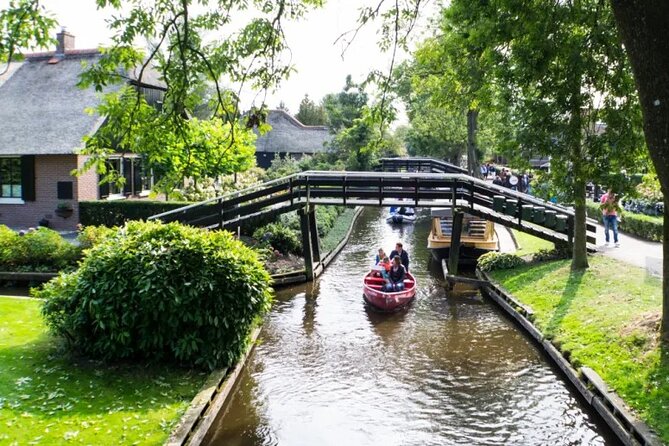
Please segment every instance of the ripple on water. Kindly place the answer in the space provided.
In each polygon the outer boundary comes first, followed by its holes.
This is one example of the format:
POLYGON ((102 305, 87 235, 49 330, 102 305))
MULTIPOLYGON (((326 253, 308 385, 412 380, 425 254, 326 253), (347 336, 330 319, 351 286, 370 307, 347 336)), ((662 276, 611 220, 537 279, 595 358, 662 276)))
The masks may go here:
POLYGON ((366 210, 354 231, 352 241, 316 283, 279 291, 273 311, 268 316, 257 347, 241 377, 241 383, 215 433, 208 440, 211 444, 240 445, 540 445, 605 445, 605 438, 565 385, 528 340, 494 308, 472 293, 446 296, 438 276, 432 276, 428 269, 429 254, 425 246, 429 222, 425 217, 415 227, 397 228, 383 223, 377 210, 366 210), (413 258, 411 269, 420 284, 416 299, 408 310, 390 315, 371 312, 363 306, 361 281, 379 244, 388 251, 400 239, 413 258))

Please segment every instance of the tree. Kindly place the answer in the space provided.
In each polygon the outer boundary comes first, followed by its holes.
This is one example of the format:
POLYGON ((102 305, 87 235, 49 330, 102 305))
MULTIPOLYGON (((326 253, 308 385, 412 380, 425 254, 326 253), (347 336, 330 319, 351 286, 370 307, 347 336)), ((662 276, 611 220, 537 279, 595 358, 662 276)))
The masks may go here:
MULTIPOLYGON (((611 9, 605 4, 594 0, 550 3, 512 0, 475 4, 461 0, 455 0, 444 11, 441 29, 444 34, 457 33, 462 44, 457 46, 485 69, 484 83, 493 83, 499 91, 499 102, 508 112, 502 115, 505 119, 505 140, 501 145, 516 154, 531 150, 551 157, 552 179, 563 187, 575 207, 572 268, 587 268, 585 197, 585 185, 588 180, 597 181, 610 171, 635 165, 643 148, 640 136, 640 116, 630 70, 618 41, 611 9)), ((468 81, 456 72, 461 84, 468 81)))
POLYGON ((298 112, 294 117, 303 124, 311 126, 318 125, 326 125, 327 120, 324 107, 321 105, 316 105, 309 97, 306 93, 305 96, 300 103, 298 112))
MULTIPOLYGON (((106 161, 110 153, 130 151, 144 155, 150 166, 169 173, 170 181, 203 173, 214 176, 242 168, 252 156, 247 149, 254 125, 266 131, 264 104, 252 107, 252 111, 243 115, 239 111, 239 92, 248 84, 259 90, 272 88, 293 69, 281 59, 287 48, 283 27, 284 20, 300 18, 308 8, 322 5, 322 0, 280 0, 273 2, 262 0, 197 1, 163 0, 148 2, 141 0, 96 0, 97 8, 112 8, 116 10, 109 26, 113 33, 111 46, 103 49, 99 62, 87 68, 80 78, 80 86, 101 91, 110 84, 128 82, 141 87, 148 77, 160 79, 165 88, 160 111, 150 111, 142 95, 142 87, 131 89, 123 88, 105 95, 98 111, 107 117, 106 129, 87 139, 83 153, 90 156, 83 169, 94 167, 102 173, 107 169, 106 161), (211 122, 188 120, 201 111, 202 95, 209 88, 214 88, 209 103, 211 122), (205 127, 217 136, 203 146, 202 131, 205 127), (148 48, 145 52, 136 43, 146 43, 148 48), (223 83, 234 86, 236 90, 224 89, 223 83)), ((3 45, 0 49, 0 59, 9 59, 19 46, 28 47, 46 43, 52 23, 36 0, 13 0, 8 11, 1 14, 3 45)), ((115 178, 108 171, 107 179, 115 178)))
POLYGON ((50 31, 55 25, 55 20, 50 17, 39 3, 39 0, 11 0, 8 7, 0 11, 0 63, 4 63, 6 67, 0 68, 0 76, 8 70, 10 61, 20 58, 20 49, 31 50, 52 44, 54 40, 50 36, 50 31))
POLYGON ((669 343, 669 40, 666 35, 669 25, 669 2, 662 0, 610 0, 617 26, 632 67, 640 101, 643 118, 643 126, 646 143, 659 180, 664 197, 663 277, 662 339, 669 343))
POLYGON ((354 121, 362 116, 362 108, 367 105, 368 100, 368 96, 362 87, 352 81, 351 75, 347 75, 344 87, 342 91, 336 94, 329 94, 324 97, 323 103, 327 116, 328 125, 332 133, 336 133, 342 129, 351 127, 354 121))

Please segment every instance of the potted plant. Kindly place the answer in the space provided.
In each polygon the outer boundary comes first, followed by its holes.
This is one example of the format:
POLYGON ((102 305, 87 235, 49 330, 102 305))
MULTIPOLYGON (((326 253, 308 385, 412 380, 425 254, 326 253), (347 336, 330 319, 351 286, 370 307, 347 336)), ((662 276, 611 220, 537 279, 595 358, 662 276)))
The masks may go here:
POLYGON ((72 203, 68 202, 59 202, 54 213, 60 217, 64 218, 68 218, 72 215, 73 211, 72 203))

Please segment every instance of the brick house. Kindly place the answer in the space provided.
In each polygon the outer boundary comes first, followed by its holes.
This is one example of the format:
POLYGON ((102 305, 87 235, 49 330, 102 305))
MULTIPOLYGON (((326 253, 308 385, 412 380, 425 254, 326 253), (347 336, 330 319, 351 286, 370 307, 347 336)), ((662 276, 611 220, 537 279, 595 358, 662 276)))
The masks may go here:
MULTIPOLYGON (((78 177, 72 176, 70 172, 83 166, 86 158, 76 152, 83 146, 82 137, 95 133, 105 121, 104 117, 84 111, 99 104, 100 94, 91 89, 82 89, 76 86, 84 63, 93 64, 101 57, 98 49, 74 49, 74 36, 63 30, 57 34, 57 47, 55 51, 27 55, 24 61, 10 63, 5 73, 0 76, 0 223, 15 228, 35 227, 41 222, 56 230, 73 230, 79 221, 78 201, 106 198, 121 198, 140 195, 143 190, 150 188, 149 175, 142 175, 139 158, 113 157, 109 161, 126 176, 125 190, 121 191, 107 185, 98 186, 98 174, 91 170, 78 177), (71 215, 60 210, 56 212, 59 205, 72 208, 71 215)), ((164 90, 158 81, 152 84, 137 82, 129 72, 130 83, 147 92, 156 100, 164 90)), ((117 85, 107 88, 105 92, 121 88, 117 85)))
POLYGON ((332 137, 327 126, 309 126, 305 125, 283 110, 269 110, 267 120, 273 129, 263 135, 258 137, 256 141, 256 157, 257 165, 264 168, 269 167, 273 159, 277 156, 284 156, 288 154, 297 159, 306 154, 312 154, 326 151, 326 144, 332 137))

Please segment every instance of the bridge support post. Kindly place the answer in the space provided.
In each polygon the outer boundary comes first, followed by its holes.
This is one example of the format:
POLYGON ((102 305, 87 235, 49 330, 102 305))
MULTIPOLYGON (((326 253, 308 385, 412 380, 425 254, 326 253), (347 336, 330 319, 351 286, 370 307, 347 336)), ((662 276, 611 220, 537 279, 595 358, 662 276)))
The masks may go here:
POLYGON ((303 247, 303 254, 305 266, 305 271, 308 282, 309 281, 313 280, 314 274, 312 239, 310 233, 310 214, 308 208, 304 207, 298 211, 300 218, 301 235, 303 247))
POLYGON ((462 227, 464 214, 454 209, 453 214, 453 221, 451 237, 451 244, 449 252, 448 270, 450 275, 458 275, 458 270, 459 256, 462 227))
POLYGON ((315 263, 319 263, 321 260, 318 230, 315 209, 314 205, 310 205, 308 210, 309 218, 309 229, 311 241, 312 257, 312 261, 315 263))

